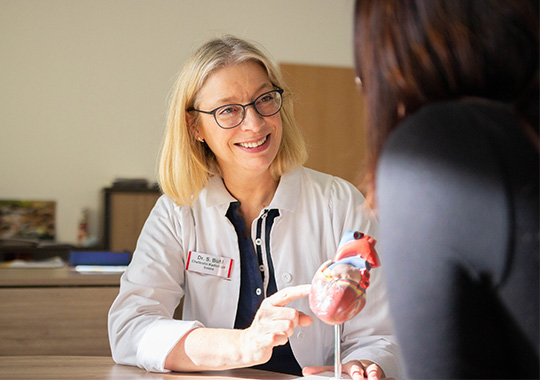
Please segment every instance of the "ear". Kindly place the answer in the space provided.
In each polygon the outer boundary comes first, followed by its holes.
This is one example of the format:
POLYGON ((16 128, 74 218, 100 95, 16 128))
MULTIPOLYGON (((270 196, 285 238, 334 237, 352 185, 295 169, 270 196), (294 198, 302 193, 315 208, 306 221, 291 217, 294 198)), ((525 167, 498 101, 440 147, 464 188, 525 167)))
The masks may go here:
POLYGON ((190 112, 188 111, 186 111, 185 114, 185 120, 188 127, 189 128, 191 129, 193 127, 194 121, 192 116, 190 112))
POLYGON ((397 105, 397 114, 400 119, 404 118, 406 114, 406 106, 401 102, 400 101, 397 105))
POLYGON ((188 129, 193 136, 193 137, 199 141, 203 141, 203 137, 200 135, 200 131, 198 127, 197 127, 193 117, 191 113, 187 112, 185 114, 185 118, 188 129))

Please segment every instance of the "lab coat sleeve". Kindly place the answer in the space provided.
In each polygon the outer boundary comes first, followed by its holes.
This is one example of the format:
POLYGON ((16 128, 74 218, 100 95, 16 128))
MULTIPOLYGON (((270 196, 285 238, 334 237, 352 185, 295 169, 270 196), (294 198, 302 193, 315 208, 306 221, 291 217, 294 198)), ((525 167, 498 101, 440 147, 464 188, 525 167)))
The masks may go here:
POLYGON ((145 223, 138 241, 131 263, 121 279, 120 291, 109 312, 109 337, 113 359, 120 364, 136 365, 149 371, 164 372, 164 365, 166 357, 179 340, 188 332, 203 325, 197 321, 179 321, 172 318, 175 309, 184 293, 182 286, 185 267, 181 229, 191 227, 180 225, 180 212, 172 202, 164 196, 159 199, 145 223))
MULTIPOLYGON (((372 268, 370 282, 370 286, 367 290, 367 302, 363 310, 355 317, 343 324, 342 329, 342 362, 345 363, 352 360, 369 360, 375 362, 384 370, 387 377, 402 378, 402 368, 400 355, 393 330, 389 312, 389 307, 384 279, 384 268, 372 268)), ((334 186, 333 203, 334 225, 340 227, 342 231, 351 230, 358 230, 378 239, 377 223, 375 215, 368 206, 362 194, 354 189, 350 189, 346 183, 339 183, 334 186)))

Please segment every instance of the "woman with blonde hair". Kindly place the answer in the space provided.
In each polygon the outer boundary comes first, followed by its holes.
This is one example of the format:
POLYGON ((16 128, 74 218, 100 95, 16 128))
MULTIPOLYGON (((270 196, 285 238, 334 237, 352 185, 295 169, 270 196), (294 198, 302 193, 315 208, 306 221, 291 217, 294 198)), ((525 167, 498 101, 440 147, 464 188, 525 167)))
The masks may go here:
MULTIPOLYGON (((191 205, 194 195, 199 193, 205 186, 210 175, 220 175, 220 169, 215 156, 206 144, 201 144, 194 136, 187 123, 186 117, 190 117, 189 109, 193 107, 197 92, 203 85, 207 77, 217 70, 227 66, 252 60, 264 66, 270 81, 275 87, 283 89, 284 94, 290 94, 277 66, 253 46, 228 36, 226 39, 210 41, 207 45, 208 49, 200 49, 189 59, 177 81, 173 94, 171 111, 169 115, 160 164, 160 184, 165 194, 178 204, 191 205), (225 43, 230 45, 230 50, 223 48, 225 43), (180 151, 179 146, 185 147, 180 151)), ((281 147, 276 158, 270 166, 271 174, 276 178, 298 165, 302 164, 308 159, 303 137, 294 120, 292 98, 284 95, 280 113, 283 125, 283 133, 281 147)))
MULTIPOLYGON (((375 236, 375 224, 360 192, 344 180, 305 168, 306 151, 302 135, 294 121, 291 96, 276 65, 252 43, 230 36, 209 41, 198 49, 184 66, 173 93, 159 167, 160 183, 164 193, 153 209, 142 231, 131 263, 122 278, 120 292, 109 313, 109 332, 113 358, 119 363, 137 365, 151 371, 192 371, 252 367, 299 375, 317 373, 333 363, 333 328, 310 316, 307 298, 312 277, 320 264, 333 257, 343 233, 348 230, 357 230, 375 236), (182 321, 171 317, 183 296, 182 321)), ((358 380, 369 370, 373 378, 400 375, 380 273, 373 270, 369 303, 359 316, 343 325, 343 368, 358 380)))

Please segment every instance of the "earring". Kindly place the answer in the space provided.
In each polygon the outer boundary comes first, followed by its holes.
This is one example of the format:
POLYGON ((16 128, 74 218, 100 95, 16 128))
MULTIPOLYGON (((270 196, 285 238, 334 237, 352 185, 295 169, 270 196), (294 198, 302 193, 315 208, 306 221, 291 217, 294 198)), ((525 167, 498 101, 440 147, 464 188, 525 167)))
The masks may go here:
POLYGON ((196 138, 199 142, 203 143, 204 142, 204 138, 203 140, 200 136, 196 138))

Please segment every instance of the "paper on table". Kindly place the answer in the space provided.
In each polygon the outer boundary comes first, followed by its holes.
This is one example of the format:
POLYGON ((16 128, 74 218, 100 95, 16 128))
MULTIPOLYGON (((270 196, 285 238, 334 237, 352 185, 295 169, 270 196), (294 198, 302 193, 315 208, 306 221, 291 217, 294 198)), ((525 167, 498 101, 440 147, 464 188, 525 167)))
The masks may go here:
POLYGON ((85 274, 90 273, 122 273, 127 269, 127 265, 75 265, 75 269, 77 272, 85 274))

